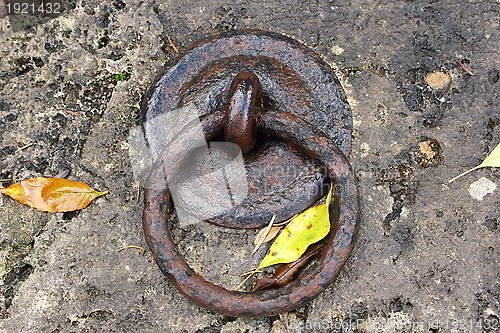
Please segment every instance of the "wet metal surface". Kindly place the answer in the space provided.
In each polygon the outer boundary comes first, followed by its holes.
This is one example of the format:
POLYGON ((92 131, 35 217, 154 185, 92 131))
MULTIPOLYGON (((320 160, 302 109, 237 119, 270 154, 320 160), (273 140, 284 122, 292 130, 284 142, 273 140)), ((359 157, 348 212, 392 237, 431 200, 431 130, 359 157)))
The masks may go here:
MULTIPOLYGON (((352 250, 359 216, 355 177, 342 151, 336 147, 338 142, 347 153, 350 143, 349 130, 350 122, 335 125, 331 137, 318 128, 325 127, 323 115, 329 110, 316 110, 321 101, 304 87, 319 86, 331 92, 329 109, 335 113, 326 113, 332 119, 342 117, 349 120, 349 109, 335 75, 328 66, 297 42, 283 36, 261 31, 237 31, 214 37, 197 43, 175 62, 168 65, 157 80, 144 103, 145 136, 148 141, 154 143, 161 139, 162 132, 148 131, 148 122, 183 105, 176 105, 171 101, 184 100, 196 103, 191 94, 193 90, 200 91, 199 81, 207 82, 208 90, 194 94, 202 101, 206 101, 215 109, 202 115, 201 125, 206 140, 215 139, 223 126, 225 139, 238 145, 245 156, 245 162, 256 175, 249 176, 252 191, 244 203, 218 217, 206 220, 215 224, 235 228, 254 228, 264 226, 273 214, 281 221, 293 216, 318 199, 321 194, 323 179, 328 179, 335 187, 340 209, 338 223, 331 233, 320 260, 313 265, 312 272, 302 276, 295 282, 276 291, 246 293, 229 291, 206 281, 192 270, 178 252, 172 240, 168 225, 168 210, 172 201, 168 186, 162 190, 153 190, 146 186, 143 226, 147 241, 159 266, 183 294, 202 306, 225 315, 248 317, 271 316, 303 306, 327 287, 336 277, 352 250), (324 167, 324 173, 316 178, 295 176, 288 183, 272 172, 271 165, 276 164, 270 156, 296 170, 307 168, 309 159, 324 167), (175 69, 182 66, 184 57, 191 57, 199 48, 212 57, 200 71, 203 75, 181 71, 174 75, 175 69), (191 81, 181 86, 182 96, 176 96, 171 86, 178 76, 196 76, 196 84, 191 81), (270 110, 287 98, 296 100, 297 105, 288 112, 270 110), (250 63, 254 71, 264 64, 274 66, 260 78, 254 73, 242 70, 250 63), (265 56, 263 49, 269 49, 275 54, 281 52, 291 56, 281 55, 285 62, 265 56), (274 91, 286 89, 288 95, 275 102, 274 91), (214 87, 222 88, 220 82, 231 82, 228 91, 214 92, 214 87), (309 62, 316 66, 309 68, 296 68, 298 63, 309 62), (315 187, 313 193, 303 193, 304 186, 300 183, 315 187), (255 152, 251 152, 257 140, 260 131, 260 148, 255 152), (210 50, 220 43, 220 51, 213 54, 210 50), (267 153, 284 148, 284 154, 267 153), (283 186, 271 191, 268 183, 273 187, 283 186), (261 80, 269 83, 261 88, 261 80), (289 48, 302 50, 297 54, 289 48), (228 58, 237 61, 228 64, 228 58), (307 116, 307 121, 297 116, 307 116), (301 158, 286 158, 294 155, 301 158)), ((189 154, 187 142, 192 142, 196 132, 183 129, 181 135, 170 142, 168 147, 158 156, 167 179, 171 179, 171 174, 184 173, 190 166, 182 166, 175 162, 189 154)), ((148 183, 161 182, 162 171, 158 175, 153 169, 154 176, 148 183)), ((195 188, 184 187, 188 192, 183 197, 185 202, 195 188)), ((202 186, 199 180, 194 186, 202 186)), ((196 201, 208 201, 205 197, 196 201)))

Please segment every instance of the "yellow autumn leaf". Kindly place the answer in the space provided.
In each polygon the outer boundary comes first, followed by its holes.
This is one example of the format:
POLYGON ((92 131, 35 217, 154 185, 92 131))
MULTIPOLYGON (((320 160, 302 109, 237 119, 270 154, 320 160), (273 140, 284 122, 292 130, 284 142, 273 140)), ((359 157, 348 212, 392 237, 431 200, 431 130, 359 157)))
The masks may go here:
POLYGON ((485 167, 500 167, 500 142, 495 148, 485 159, 482 163, 475 167, 447 181, 450 183, 474 170, 485 167))
POLYGON ((328 207, 330 203, 332 193, 330 190, 325 203, 320 205, 309 208, 291 220, 289 224, 285 227, 271 246, 267 255, 266 255, 257 269, 263 268, 280 263, 290 263, 300 258, 310 245, 317 242, 325 237, 329 233, 330 229, 329 211, 328 207))
POLYGON ((60 178, 50 178, 38 177, 38 178, 26 180, 13 184, 9 187, 0 189, 0 193, 3 193, 22 203, 41 211, 54 213, 55 212, 65 212, 78 210, 87 207, 90 202, 97 197, 109 192, 103 192, 99 192, 94 190, 84 183, 60 178))

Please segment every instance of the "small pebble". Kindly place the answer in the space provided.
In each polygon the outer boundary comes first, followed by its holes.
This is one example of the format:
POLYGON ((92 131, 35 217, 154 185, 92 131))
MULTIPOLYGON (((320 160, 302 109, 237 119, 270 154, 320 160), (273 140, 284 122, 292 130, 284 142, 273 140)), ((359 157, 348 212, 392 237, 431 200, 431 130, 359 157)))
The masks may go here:
POLYGON ((331 47, 331 51, 336 55, 341 55, 344 51, 345 50, 338 45, 334 45, 336 46, 331 47))
POLYGON ((425 81, 428 86, 435 90, 442 90, 448 88, 449 85, 451 81, 451 77, 449 75, 442 72, 436 71, 437 72, 432 72, 428 74, 427 75, 424 79, 425 81))
POLYGON ((493 193, 497 188, 497 184, 488 179, 484 177, 483 177, 478 180, 472 183, 469 187, 469 192, 472 197, 477 200, 483 200, 483 197, 487 195, 488 194, 493 193))

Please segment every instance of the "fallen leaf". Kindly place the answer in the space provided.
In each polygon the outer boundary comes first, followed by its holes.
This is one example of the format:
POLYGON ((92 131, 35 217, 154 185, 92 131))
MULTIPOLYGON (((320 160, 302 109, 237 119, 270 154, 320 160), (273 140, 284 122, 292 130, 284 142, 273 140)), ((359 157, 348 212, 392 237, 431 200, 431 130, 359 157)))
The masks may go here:
POLYGON ((97 197, 108 193, 108 191, 102 192, 97 192, 84 183, 60 178, 50 178, 38 177, 38 178, 26 180, 13 184, 9 187, 0 189, 0 193, 3 193, 22 203, 41 211, 54 213, 55 212, 64 212, 73 211, 85 208, 91 201, 97 197))
MULTIPOLYGON (((263 240, 262 243, 264 243, 268 242, 276 237, 276 236, 282 228, 283 227, 277 226, 272 226, 267 235, 263 240)), ((255 241, 257 241, 258 237, 264 235, 259 232, 259 233, 257 236, 255 241)))
POLYGON ((289 224, 285 227, 270 248, 268 254, 266 255, 257 269, 259 269, 281 263, 289 263, 299 259, 310 245, 317 242, 322 239, 330 232, 329 210, 328 208, 332 194, 330 190, 325 203, 320 205, 309 208, 291 220, 289 224))
POLYGON ((268 242, 274 238, 279 232, 282 228, 282 225, 271 225, 270 228, 267 226, 259 231, 253 243, 256 245, 260 243, 264 243, 268 242))
POLYGON ((278 267, 272 277, 264 277, 256 281, 255 286, 249 291, 258 291, 266 289, 274 289, 282 287, 288 284, 295 278, 302 268, 306 266, 310 261, 318 257, 321 253, 321 249, 323 248, 324 244, 314 246, 307 250, 305 254, 299 259, 293 262, 282 265, 278 267))
POLYGON ((254 242, 255 246, 252 252, 251 253, 251 257, 255 253, 264 242, 268 235, 270 231, 271 230, 276 217, 276 215, 273 215, 268 225, 259 232, 254 242))
POLYGON ((481 164, 447 181, 450 183, 474 170, 485 167, 500 167, 500 142, 495 148, 485 159, 481 164))
POLYGON ((287 224, 294 218, 299 214, 295 214, 294 216, 280 223, 274 224, 271 226, 268 232, 265 228, 269 228, 269 226, 266 227, 260 230, 260 231, 257 235, 254 241, 254 245, 260 244, 259 246, 264 243, 268 242, 276 237, 276 236, 282 228, 283 226, 287 224))

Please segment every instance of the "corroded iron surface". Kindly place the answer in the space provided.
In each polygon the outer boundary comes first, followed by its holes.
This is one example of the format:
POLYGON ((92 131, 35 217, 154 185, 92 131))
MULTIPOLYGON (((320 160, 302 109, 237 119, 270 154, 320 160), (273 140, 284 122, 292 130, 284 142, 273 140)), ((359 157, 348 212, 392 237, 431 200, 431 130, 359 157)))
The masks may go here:
POLYGON ((309 49, 296 41, 284 36, 267 32, 246 30, 230 32, 198 42, 174 58, 162 71, 146 96, 143 106, 143 126, 145 138, 151 150, 155 164, 146 186, 143 225, 147 243, 161 269, 184 295, 203 307, 226 315, 247 317, 270 316, 301 307, 318 295, 335 279, 352 250, 358 225, 359 213, 355 176, 345 156, 350 152, 351 116, 344 92, 331 68, 309 49), (218 216, 205 219, 213 224, 234 228, 257 228, 267 224, 274 214, 280 222, 305 209, 321 196, 324 181, 329 180, 334 186, 335 199, 331 204, 333 226, 318 260, 307 268, 295 281, 278 289, 246 293, 230 291, 206 281, 192 270, 181 256, 172 240, 167 222, 172 199, 168 180, 176 174, 176 182, 188 182, 199 167, 187 165, 186 156, 200 154, 197 144, 201 132, 201 141, 224 140, 237 144, 243 154, 249 189, 247 197, 235 207, 218 216), (288 168, 295 172, 272 172, 278 168, 288 168), (165 133, 165 129, 177 128, 174 134, 165 133))

